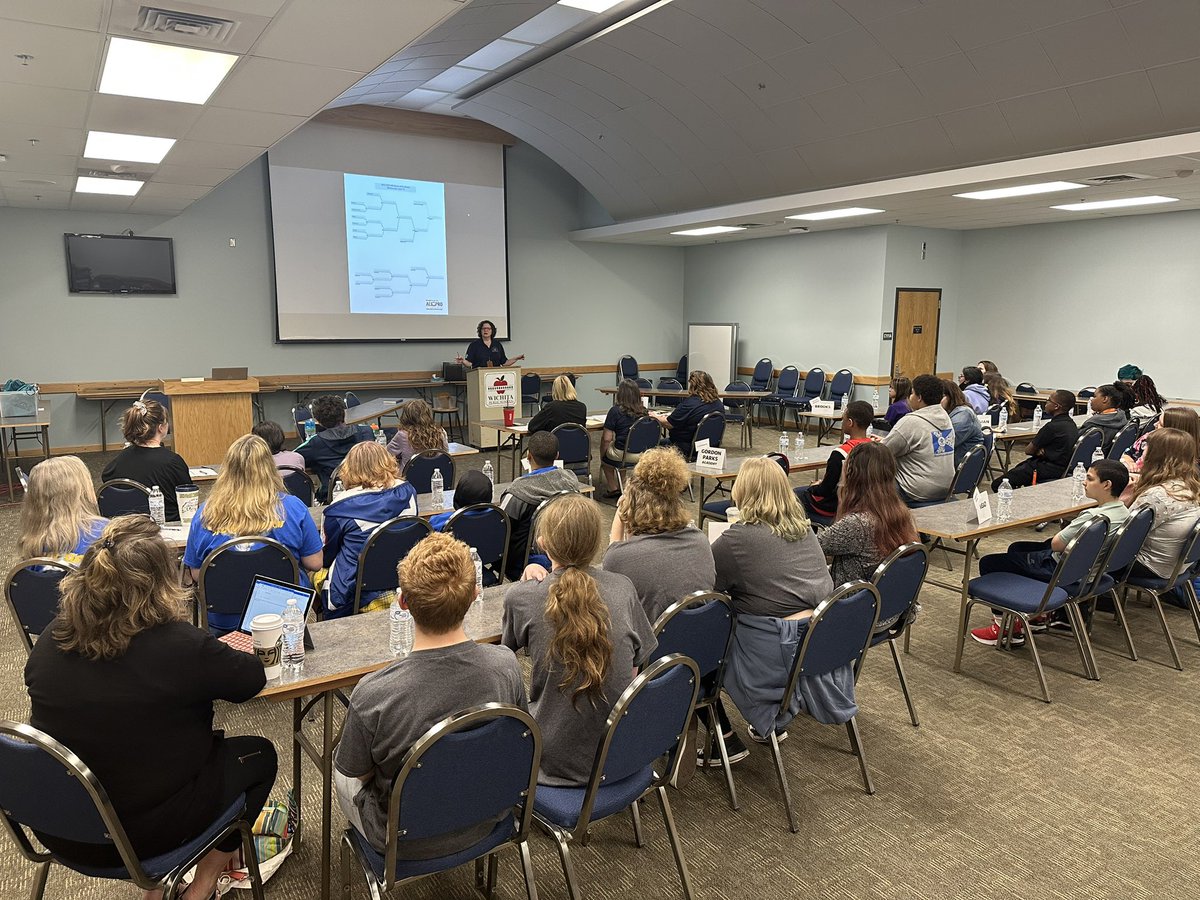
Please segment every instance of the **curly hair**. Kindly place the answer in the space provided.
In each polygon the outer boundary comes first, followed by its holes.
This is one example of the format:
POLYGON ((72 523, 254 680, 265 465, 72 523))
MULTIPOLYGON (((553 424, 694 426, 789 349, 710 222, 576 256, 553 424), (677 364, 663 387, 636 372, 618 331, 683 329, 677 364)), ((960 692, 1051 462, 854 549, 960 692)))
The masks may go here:
POLYGON ((427 450, 439 450, 446 446, 447 437, 445 431, 433 421, 432 412, 428 404, 420 399, 413 399, 406 402, 400 410, 399 419, 399 429, 406 433, 414 454, 427 450))
POLYGON ((344 423, 346 408, 344 398, 332 395, 328 395, 317 398, 311 406, 313 416, 322 429, 329 429, 344 423))
POLYGON ((695 370, 688 377, 688 392, 699 397, 704 403, 710 403, 719 400, 717 389, 710 375, 702 370, 695 370))
POLYGON ((617 513, 629 534, 660 534, 678 531, 688 525, 689 517, 680 493, 687 488, 691 477, 683 458, 674 447, 657 447, 644 452, 635 467, 632 476, 617 506, 617 513))

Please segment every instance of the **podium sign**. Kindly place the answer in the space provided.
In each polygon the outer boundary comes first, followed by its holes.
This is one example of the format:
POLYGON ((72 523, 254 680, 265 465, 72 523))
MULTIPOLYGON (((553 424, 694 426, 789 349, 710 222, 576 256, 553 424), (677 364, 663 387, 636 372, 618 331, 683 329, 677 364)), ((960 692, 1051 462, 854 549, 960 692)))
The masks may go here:
POLYGON ((520 401, 517 395, 517 379, 513 370, 483 370, 482 375, 484 394, 484 407, 489 408, 499 408, 516 407, 520 401))

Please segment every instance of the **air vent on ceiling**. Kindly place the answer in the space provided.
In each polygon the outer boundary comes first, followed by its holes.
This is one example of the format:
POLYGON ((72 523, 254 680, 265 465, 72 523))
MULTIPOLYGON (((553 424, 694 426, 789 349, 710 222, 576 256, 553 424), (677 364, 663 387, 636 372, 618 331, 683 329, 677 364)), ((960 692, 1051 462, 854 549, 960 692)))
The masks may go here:
POLYGON ((763 227, 767 223, 756 223, 748 222, 746 223, 738 223, 738 227, 749 229, 763 227))
POLYGON ((229 20, 210 16, 155 7, 140 7, 137 23, 133 30, 138 32, 161 36, 199 39, 211 44, 226 44, 237 28, 239 23, 229 20))
POLYGON ((1119 174, 1109 175, 1078 179, 1084 183, 1094 185, 1102 185, 1117 184, 1134 181, 1149 180, 1153 180, 1158 176, 1130 173, 1123 173, 1119 174))

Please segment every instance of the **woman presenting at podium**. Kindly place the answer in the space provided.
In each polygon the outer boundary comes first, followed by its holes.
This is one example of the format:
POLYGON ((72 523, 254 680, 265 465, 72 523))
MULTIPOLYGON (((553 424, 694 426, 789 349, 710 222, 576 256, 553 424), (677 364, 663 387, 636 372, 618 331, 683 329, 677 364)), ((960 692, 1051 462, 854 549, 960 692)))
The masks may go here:
POLYGON ((507 358, 502 344, 494 338, 496 331, 495 325, 489 320, 482 320, 477 327, 478 339, 470 343, 464 356, 457 357, 457 362, 466 364, 473 368, 484 368, 514 365, 525 358, 523 354, 511 359, 507 358))

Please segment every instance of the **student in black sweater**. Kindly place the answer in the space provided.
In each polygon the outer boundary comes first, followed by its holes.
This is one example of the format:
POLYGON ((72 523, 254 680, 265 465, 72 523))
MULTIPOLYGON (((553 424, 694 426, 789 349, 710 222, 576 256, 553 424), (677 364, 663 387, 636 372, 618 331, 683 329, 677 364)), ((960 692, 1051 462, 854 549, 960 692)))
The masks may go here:
POLYGON ((178 454, 161 445, 169 431, 166 409, 155 400, 138 400, 122 415, 122 430, 128 445, 102 470, 103 481, 122 478, 132 480, 149 488, 157 485, 163 493, 166 519, 172 521, 179 519, 176 488, 192 483, 187 464, 178 454))
MULTIPOLYGON (((136 853, 143 859, 176 849, 201 834, 240 794, 246 794, 245 820, 252 824, 265 802, 276 777, 276 753, 269 739, 253 736, 227 738, 213 727, 213 700, 244 702, 258 694, 265 684, 265 671, 255 655, 232 649, 187 622, 174 556, 148 517, 124 515, 112 521, 85 555, 80 569, 62 579, 59 615, 35 644, 24 672, 31 703, 31 724, 63 743, 89 766, 109 795, 136 853)), ((212 895, 218 876, 239 849, 237 835, 223 841, 201 860, 184 900, 205 900, 212 895)), ((47 847, 75 863, 100 867, 121 865, 114 847, 39 836, 47 847)))
POLYGON ((1014 488, 1032 485, 1034 481, 1043 482, 1063 477, 1079 434, 1079 428, 1071 417, 1077 398, 1071 391, 1057 389, 1045 403, 1045 415, 1049 418, 1036 433, 1026 449, 1029 458, 1022 461, 992 482, 992 491, 998 491, 1003 479, 1007 478, 1014 488))
POLYGON ((838 510, 838 487, 842 477, 844 463, 852 450, 858 445, 870 441, 866 431, 871 425, 874 411, 870 403, 863 401, 852 401, 845 407, 842 424, 846 440, 831 453, 826 464, 823 478, 818 482, 794 488, 794 492, 812 521, 819 525, 827 526, 833 522, 838 510))
POLYGON ((696 429, 705 416, 711 413, 724 414, 725 410, 711 377, 706 371, 696 370, 689 375, 688 384, 689 396, 682 400, 668 416, 658 412, 650 412, 654 418, 669 429, 669 441, 688 459, 692 458, 696 429))
POLYGON ((528 423, 528 433, 532 434, 541 431, 549 432, 559 425, 571 423, 586 426, 587 406, 577 399, 575 387, 567 375, 560 375, 555 378, 552 388, 552 400, 543 406, 528 423))

